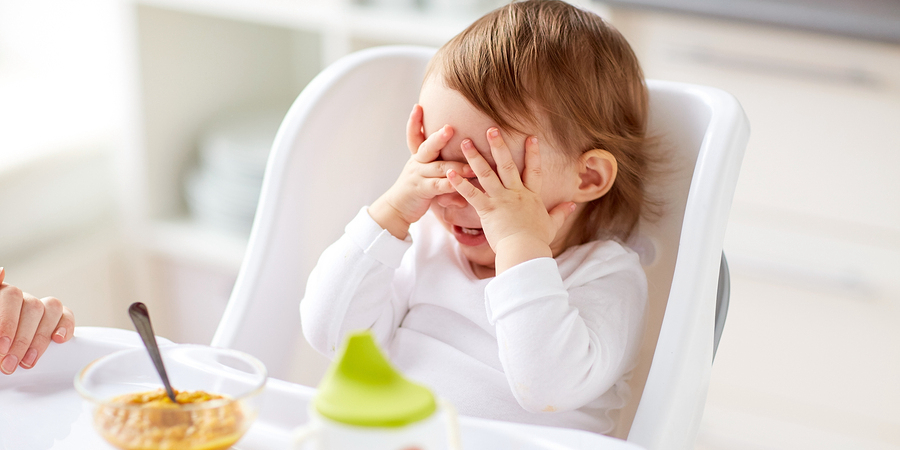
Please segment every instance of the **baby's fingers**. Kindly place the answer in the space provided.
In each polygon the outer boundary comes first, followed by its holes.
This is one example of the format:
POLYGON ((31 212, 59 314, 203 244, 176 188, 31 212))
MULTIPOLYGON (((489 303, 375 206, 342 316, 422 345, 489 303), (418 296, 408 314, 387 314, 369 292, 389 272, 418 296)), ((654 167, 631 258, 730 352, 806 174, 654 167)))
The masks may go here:
POLYGON ((453 170, 459 173, 464 177, 474 177, 475 173, 469 165, 465 163, 454 161, 435 161, 427 164, 420 164, 417 168, 417 173, 424 178, 445 178, 448 171, 453 170))
POLYGON ((424 111, 421 105, 415 104, 411 113, 407 125, 407 140, 408 146, 416 161, 423 163, 431 162, 437 159, 441 151, 447 144, 454 133, 453 128, 448 125, 445 125, 434 133, 426 137, 424 129, 424 111))
POLYGON ((507 145, 495 126, 487 130, 487 136, 490 146, 492 155, 497 167, 497 174, 507 189, 514 189, 520 187, 522 183, 517 166, 507 145))
POLYGON ((488 194, 500 192, 504 187, 496 173, 490 165, 474 146, 473 142, 469 139, 464 139, 461 144, 461 149, 466 159, 477 177, 479 182, 488 194))
POLYGON ((554 227, 554 234, 556 234, 563 225, 565 221, 575 210, 577 206, 574 202, 563 202, 553 208, 548 212, 554 227))
POLYGON ((541 158, 539 149, 538 138, 534 136, 526 138, 525 145, 525 156, 524 161, 525 167, 523 173, 523 182, 526 188, 534 192, 540 192, 542 184, 542 177, 541 158))
POLYGON ((417 104, 414 106, 407 123, 407 142, 409 150, 412 154, 416 154, 420 146, 425 140, 425 136, 423 130, 423 108, 417 104))
POLYGON ((454 134, 453 127, 446 125, 440 129, 433 133, 418 147, 418 151, 414 154, 414 158, 421 163, 426 163, 434 161, 440 156, 441 151, 447 144, 454 134))
POLYGON ((488 200, 487 195, 454 170, 447 171, 447 178, 454 189, 474 207, 478 210, 484 209, 488 200))

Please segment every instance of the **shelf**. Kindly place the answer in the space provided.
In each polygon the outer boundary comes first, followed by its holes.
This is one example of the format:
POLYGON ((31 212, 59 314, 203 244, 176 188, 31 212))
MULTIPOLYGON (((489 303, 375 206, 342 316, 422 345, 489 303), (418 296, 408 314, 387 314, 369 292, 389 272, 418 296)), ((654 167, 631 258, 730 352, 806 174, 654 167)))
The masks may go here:
POLYGON ((427 11, 369 7, 335 1, 238 0, 138 0, 137 4, 203 15, 327 34, 340 33, 362 38, 402 42, 421 42, 426 44, 439 45, 461 31, 484 11, 474 11, 452 15, 440 15, 427 11))
POLYGON ((311 29, 318 29, 326 25, 329 18, 336 15, 339 6, 326 2, 322 2, 275 0, 261 0, 257 1, 239 0, 136 0, 135 4, 156 7, 195 14, 290 28, 311 29))
POLYGON ((900 3, 889 0, 860 0, 853 2, 794 0, 771 1, 765 0, 728 0, 715 2, 696 0, 605 0, 613 5, 626 7, 654 9, 702 15, 783 27, 791 29, 802 29, 831 34, 836 34, 891 43, 900 43, 900 3))
POLYGON ((478 17, 479 13, 462 14, 454 16, 440 17, 435 14, 421 11, 402 11, 374 8, 353 7, 345 18, 350 33, 360 37, 401 42, 420 42, 429 41, 437 46, 442 44, 463 30, 478 17))

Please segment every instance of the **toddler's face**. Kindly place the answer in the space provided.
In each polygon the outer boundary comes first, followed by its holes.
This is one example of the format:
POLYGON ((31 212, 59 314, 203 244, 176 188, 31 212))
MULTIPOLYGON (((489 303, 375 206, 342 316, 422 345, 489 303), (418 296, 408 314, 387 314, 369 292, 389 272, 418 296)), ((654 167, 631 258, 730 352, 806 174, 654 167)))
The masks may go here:
MULTIPOLYGON (((499 126, 494 121, 471 105, 460 93, 445 86, 438 71, 426 80, 421 91, 419 102, 424 112, 424 132, 427 137, 446 124, 454 128, 453 137, 441 152, 440 158, 444 160, 467 162, 459 146, 465 138, 471 139, 478 150, 496 171, 486 136, 487 128, 499 126)), ((431 209, 449 232, 453 234, 476 273, 484 269, 493 272, 495 255, 485 238, 477 212, 460 194, 453 193, 438 196, 432 201, 431 209)), ((577 186, 577 173, 573 176, 576 167, 539 132, 526 135, 501 130, 501 135, 506 143, 521 174, 524 167, 524 143, 528 136, 535 135, 539 138, 543 177, 541 196, 545 206, 549 209, 565 201, 570 201, 577 186)), ((557 238, 552 247, 556 256, 571 226, 571 219, 557 234, 557 238)), ((476 179, 472 179, 474 185, 479 186, 476 179)))

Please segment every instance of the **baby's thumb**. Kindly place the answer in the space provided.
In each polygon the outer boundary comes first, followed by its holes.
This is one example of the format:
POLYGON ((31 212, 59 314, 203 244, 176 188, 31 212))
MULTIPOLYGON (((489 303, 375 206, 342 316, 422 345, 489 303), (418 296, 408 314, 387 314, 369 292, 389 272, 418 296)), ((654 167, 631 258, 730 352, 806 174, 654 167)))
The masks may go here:
POLYGON ((561 228, 566 219, 575 211, 576 205, 574 202, 565 202, 558 205, 551 210, 549 214, 555 225, 557 231, 561 228))
POLYGON ((5 269, 2 267, 0 267, 0 284, 2 284, 5 278, 5 269))

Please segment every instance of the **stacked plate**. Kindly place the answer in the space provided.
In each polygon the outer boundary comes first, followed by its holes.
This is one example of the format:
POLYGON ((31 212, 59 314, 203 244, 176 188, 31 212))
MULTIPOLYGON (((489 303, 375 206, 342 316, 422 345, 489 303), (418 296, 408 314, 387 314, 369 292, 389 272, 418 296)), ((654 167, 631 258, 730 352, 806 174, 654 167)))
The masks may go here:
POLYGON ((246 235, 250 231, 255 213, 268 156, 276 133, 285 113, 284 109, 266 109, 249 111, 228 115, 207 128, 199 140, 199 158, 197 167, 189 173, 185 181, 185 196, 191 215, 196 221, 213 227, 246 235))

